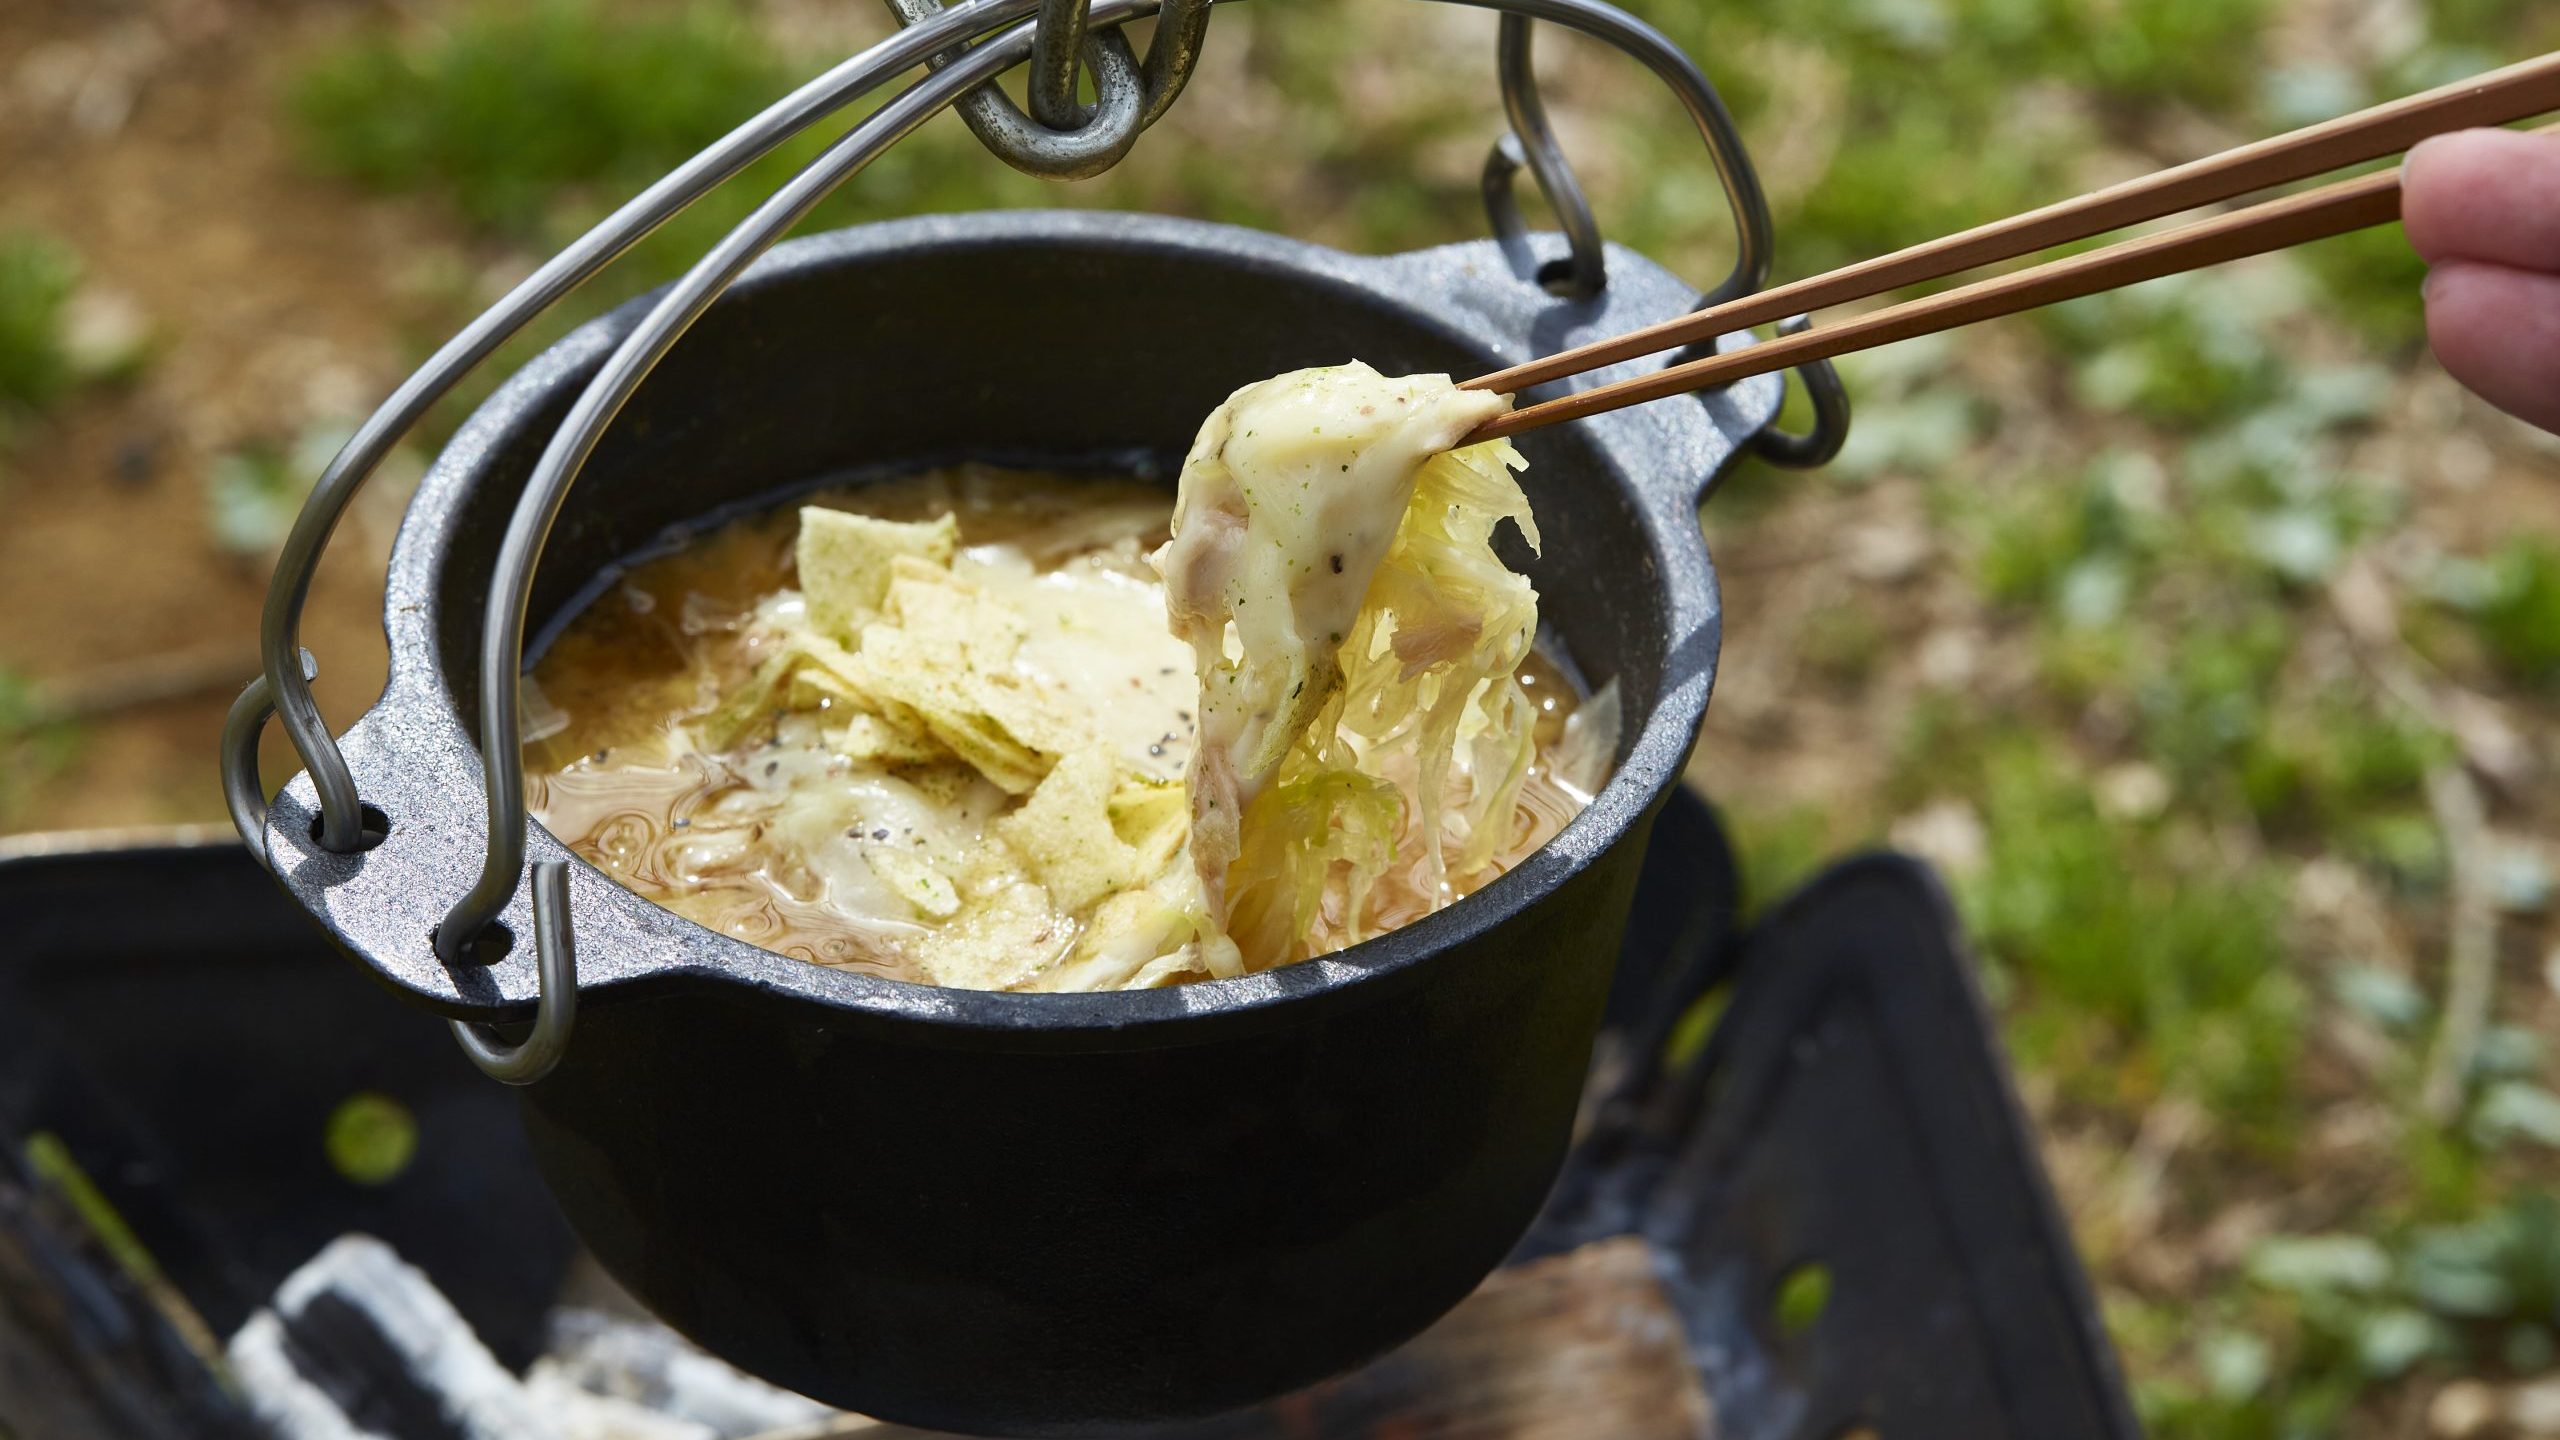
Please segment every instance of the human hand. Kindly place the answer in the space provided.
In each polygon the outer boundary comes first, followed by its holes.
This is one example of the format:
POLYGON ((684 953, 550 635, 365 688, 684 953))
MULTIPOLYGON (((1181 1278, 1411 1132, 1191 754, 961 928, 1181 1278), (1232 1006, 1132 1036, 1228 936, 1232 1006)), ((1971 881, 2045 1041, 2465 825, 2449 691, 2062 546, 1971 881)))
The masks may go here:
POLYGON ((2494 405, 2548 431, 2560 432, 2560 135, 2476 130, 2430 138, 2408 152, 2402 175, 2404 229, 2430 270, 2423 291, 2429 342, 2448 373, 2494 405))

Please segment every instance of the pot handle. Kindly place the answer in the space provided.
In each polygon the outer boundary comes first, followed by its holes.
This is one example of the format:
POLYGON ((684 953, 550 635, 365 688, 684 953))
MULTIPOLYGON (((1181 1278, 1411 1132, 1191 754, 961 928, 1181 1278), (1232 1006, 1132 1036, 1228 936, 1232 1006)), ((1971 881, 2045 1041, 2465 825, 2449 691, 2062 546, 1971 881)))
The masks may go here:
POLYGON ((1563 297, 1587 301, 1606 285, 1603 237, 1585 194, 1547 119, 1533 64, 1533 20, 1556 22, 1604 42, 1644 64, 1673 94, 1698 127, 1726 196, 1735 227, 1735 258, 1729 274, 1700 299, 1705 307, 1764 289, 1772 263, 1773 223, 1767 199, 1729 110, 1697 62, 1654 26, 1598 0, 1460 0, 1502 11, 1496 65, 1509 130, 1491 148, 1482 173, 1481 191, 1489 222, 1507 253, 1527 257, 1527 227, 1513 193, 1515 175, 1525 167, 1556 215, 1571 247, 1567 260, 1530 270, 1539 282, 1563 297))
MULTIPOLYGON (((1468 0, 1502 9, 1497 67, 1509 130, 1496 141, 1484 164, 1480 187, 1489 222, 1504 250, 1551 292, 1572 300, 1590 301, 1606 286, 1605 247, 1595 214, 1547 119, 1532 60, 1532 19, 1558 20, 1603 40, 1649 65, 1697 122, 1727 196, 1736 227, 1736 260, 1725 278, 1701 296, 1696 308, 1708 308, 1765 288, 1771 265, 1773 224, 1766 197, 1727 107, 1709 79, 1686 52, 1643 21, 1573 0, 1468 0), (1546 199, 1568 241, 1568 256, 1539 267, 1530 255, 1527 226, 1514 193, 1516 174, 1525 167, 1546 199)), ((1753 450, 1768 461, 1793 468, 1814 468, 1830 461, 1845 442, 1850 417, 1845 387, 1829 360, 1799 366, 1795 372, 1815 409, 1815 429, 1801 436, 1769 426, 1753 438, 1753 450)), ((1780 334, 1798 333, 1810 324, 1804 316, 1780 326, 1780 334)), ((1681 358, 1696 358, 1709 352, 1703 347, 1681 358)))
POLYGON ((574 934, 566 863, 554 860, 533 866, 533 911, 540 997, 531 1029, 522 1040, 511 1044, 493 1039, 477 1024, 456 1019, 449 1024, 466 1055, 489 1076, 511 1085, 527 1085, 547 1075, 564 1055, 575 1018, 577 995, 574 934))
MULTIPOLYGON (((1801 435, 1783 430, 1774 421, 1752 438, 1753 451, 1768 462, 1792 469, 1816 469, 1837 456, 1847 439, 1852 413, 1846 388, 1829 359, 1798 367, 1795 373, 1804 386, 1815 413, 1814 430, 1801 435)), ((1810 316, 1798 315, 1779 323, 1777 333, 1782 337, 1804 333, 1811 328, 1810 316)))

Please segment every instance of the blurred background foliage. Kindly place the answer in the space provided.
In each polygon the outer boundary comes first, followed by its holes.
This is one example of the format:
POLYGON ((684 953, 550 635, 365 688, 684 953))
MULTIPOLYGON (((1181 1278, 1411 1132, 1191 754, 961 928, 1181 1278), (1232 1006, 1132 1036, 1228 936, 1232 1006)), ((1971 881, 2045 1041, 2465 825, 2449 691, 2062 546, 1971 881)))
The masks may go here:
MULTIPOLYGON (((2545 1040, 2560 1009, 2550 765, 2560 728, 2560 452, 2461 396, 2423 356, 2414 255, 2387 229, 1846 362, 1859 413, 1849 452, 1815 476, 1751 469, 1707 513, 1731 605, 1727 670, 1693 776, 1734 814, 1759 897, 1851 846, 1895 842, 1937 861, 1959 902, 2152 1432, 2170 1440, 2560 1433, 2559 1103, 2545 1040)), ((1777 206, 1781 279, 1886 250, 2560 44, 2560 5, 2520 0, 1628 0, 1707 64, 1741 119, 1777 206)), ((273 549, 318 464, 365 401, 542 256, 766 101, 887 28, 860 4, 419 0, 294 14, 280 58, 247 78, 297 184, 397 216, 399 294, 365 323, 394 332, 363 394, 242 428, 205 460, 201 545, 246 558, 273 549)), ((1489 18, 1457 7, 1294 0, 1220 9, 1193 89, 1121 169, 1071 188, 1014 175, 944 116, 828 201, 810 226, 988 205, 1110 206, 1205 216, 1378 251, 1477 237, 1476 171, 1496 123, 1489 18)), ((1722 273, 1727 224, 1703 151, 1670 102, 1593 47, 1541 32, 1552 105, 1610 236, 1698 280, 1722 273)), ((81 315, 83 262, 72 239, 14 226, 0 198, 0 468, 43 442, 47 413, 149 379, 154 327, 81 315)), ((429 450, 497 375, 580 317, 671 277, 825 140, 797 140, 651 240, 477 379, 419 437, 429 450)), ((80 736, 0 657, 0 824, 75 756, 80 736)))

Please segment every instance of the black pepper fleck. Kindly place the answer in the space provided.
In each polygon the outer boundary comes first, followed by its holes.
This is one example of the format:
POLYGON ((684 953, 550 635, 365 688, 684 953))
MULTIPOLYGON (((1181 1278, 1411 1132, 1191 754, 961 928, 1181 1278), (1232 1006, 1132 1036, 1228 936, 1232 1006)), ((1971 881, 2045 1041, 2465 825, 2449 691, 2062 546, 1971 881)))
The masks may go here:
POLYGON ((876 841, 884 841, 889 838, 890 832, 885 828, 879 828, 872 831, 872 838, 876 841))
POLYGON ((1342 555, 1337 553, 1330 556, 1329 560, 1331 572, 1338 575, 1344 573, 1344 559, 1342 555))

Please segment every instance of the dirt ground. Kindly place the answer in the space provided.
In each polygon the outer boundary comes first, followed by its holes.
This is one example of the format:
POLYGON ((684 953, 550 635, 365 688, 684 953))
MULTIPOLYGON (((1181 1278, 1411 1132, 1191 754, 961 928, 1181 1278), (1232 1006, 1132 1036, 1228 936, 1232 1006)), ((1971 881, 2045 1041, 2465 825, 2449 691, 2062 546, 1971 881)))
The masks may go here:
MULTIPOLYGON (((205 536, 203 481, 213 457, 238 446, 289 438, 300 426, 361 411, 399 378, 400 273, 438 222, 398 202, 359 202, 290 166, 264 81, 285 52, 277 32, 326 19, 327 6, 199 1, 101 23, 101 7, 66 2, 0 6, 0 63, 14 70, 0 96, 0 219, 47 228, 78 250, 92 289, 141 310, 153 336, 154 360, 133 387, 81 394, 32 432, 0 470, 0 659, 56 692, 130 691, 197 682, 186 697, 119 707, 87 724, 71 762, 37 787, 7 824, 22 831, 218 820, 223 812, 213 763, 221 716, 253 673, 266 567, 220 552, 205 536)), ((303 638, 320 661, 318 696, 336 726, 350 722, 381 686, 380 573, 399 496, 374 497, 346 527, 314 587, 303 638)), ((268 775, 289 775, 290 751, 270 736, 268 775)))

